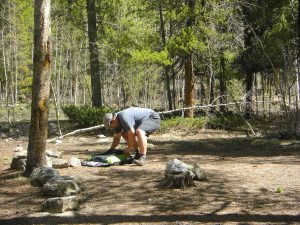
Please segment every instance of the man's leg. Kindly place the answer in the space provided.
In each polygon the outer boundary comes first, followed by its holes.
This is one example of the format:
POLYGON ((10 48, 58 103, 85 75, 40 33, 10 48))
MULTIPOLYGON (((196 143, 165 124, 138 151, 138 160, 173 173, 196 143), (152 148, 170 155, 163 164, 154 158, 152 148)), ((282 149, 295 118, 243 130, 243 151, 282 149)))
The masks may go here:
POLYGON ((142 129, 137 129, 136 132, 137 137, 138 141, 138 144, 137 142, 140 152, 140 154, 145 155, 146 155, 147 151, 147 140, 145 131, 141 130, 142 129))
POLYGON ((136 164, 142 166, 144 165, 146 160, 147 146, 147 140, 145 131, 141 130, 142 129, 137 129, 136 132, 137 137, 138 141, 138 145, 140 150, 139 157, 133 161, 136 164))
MULTIPOLYGON (((128 142, 128 137, 126 132, 122 132, 122 134, 121 134, 123 138, 126 142, 127 144, 128 142)), ((138 148, 138 144, 135 140, 134 147, 134 149, 137 149, 138 148)))
POLYGON ((160 127, 160 118, 158 114, 157 113, 150 116, 149 119, 143 121, 141 125, 136 129, 136 135, 138 139, 138 144, 140 151, 140 159, 136 160, 134 160, 134 163, 141 166, 145 164, 146 157, 147 151, 147 136, 148 136, 160 127))

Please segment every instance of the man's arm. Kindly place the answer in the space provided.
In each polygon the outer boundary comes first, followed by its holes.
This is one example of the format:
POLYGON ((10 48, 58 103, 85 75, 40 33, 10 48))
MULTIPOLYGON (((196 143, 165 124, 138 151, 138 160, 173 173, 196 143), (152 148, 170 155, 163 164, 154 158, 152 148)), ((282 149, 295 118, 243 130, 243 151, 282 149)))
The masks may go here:
POLYGON ((113 139, 113 141, 111 145, 111 149, 115 149, 118 145, 120 143, 121 135, 122 132, 118 132, 120 133, 115 133, 113 139))

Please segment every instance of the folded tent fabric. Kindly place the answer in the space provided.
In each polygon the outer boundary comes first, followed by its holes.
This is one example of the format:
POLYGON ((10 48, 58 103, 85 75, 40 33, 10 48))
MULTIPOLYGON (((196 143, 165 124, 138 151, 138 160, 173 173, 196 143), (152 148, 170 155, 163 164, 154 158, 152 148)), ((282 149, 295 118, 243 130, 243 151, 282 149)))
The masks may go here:
POLYGON ((87 160, 82 163, 83 166, 108 166, 117 164, 121 164, 132 163, 131 161, 132 158, 125 153, 124 152, 123 150, 119 150, 111 149, 107 151, 105 151, 105 152, 93 155, 87 160))

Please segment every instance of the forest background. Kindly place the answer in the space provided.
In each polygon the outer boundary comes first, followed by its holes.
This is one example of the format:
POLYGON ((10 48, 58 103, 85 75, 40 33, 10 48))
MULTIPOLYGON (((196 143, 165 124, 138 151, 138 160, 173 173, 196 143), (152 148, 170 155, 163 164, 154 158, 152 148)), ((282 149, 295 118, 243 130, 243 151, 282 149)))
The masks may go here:
MULTIPOLYGON (((118 110, 131 106, 137 106, 153 108, 159 111, 172 110, 185 107, 185 116, 190 117, 201 115, 225 115, 228 111, 240 114, 248 118, 255 115, 270 119, 274 115, 282 115, 287 125, 284 129, 292 136, 300 132, 299 119, 295 116, 299 109, 299 75, 298 12, 298 2, 294 0, 267 0, 261 1, 251 0, 247 1, 237 0, 189 0, 185 1, 175 0, 140 1, 124 0, 97 1, 73 0, 56 0, 51 3, 52 54, 51 61, 51 93, 50 118, 62 118, 61 109, 71 106, 82 106, 107 107, 118 110), (199 107, 194 110, 188 107, 199 107)), ((33 69, 33 33, 34 19, 33 12, 34 6, 32 0, 1 0, 0 11, 1 50, 0 59, 0 91, 1 119, 10 123, 20 118, 29 120, 29 114, 23 116, 25 110, 28 114, 31 102, 33 69)))
POLYGON ((299 36, 300 0, 222 0, 151 0, 147 1, 133 0, 0 0, 0 184, 0 224, 54 223, 73 224, 99 223, 146 224, 178 224, 185 221, 190 224, 213 223, 299 223, 299 151, 300 121, 299 36), (55 167, 55 159, 47 160, 46 150, 55 150, 61 152, 64 161, 76 156, 81 162, 108 149, 112 141, 111 132, 103 130, 102 115, 111 110, 117 111, 130 106, 149 107, 161 112, 162 121, 161 128, 148 139, 149 152, 146 166, 127 165, 96 168, 79 166, 56 169, 63 175, 78 175, 86 185, 78 196, 80 203, 76 210, 64 216, 46 215, 40 210, 45 198, 23 175, 30 177, 32 171, 46 165, 55 167), (161 181, 164 176, 167 162, 174 158, 203 167, 208 176, 204 181, 185 191, 161 188, 161 181), (85 134, 75 135, 75 131, 92 131, 85 134), (12 167, 18 158, 18 168, 12 167))

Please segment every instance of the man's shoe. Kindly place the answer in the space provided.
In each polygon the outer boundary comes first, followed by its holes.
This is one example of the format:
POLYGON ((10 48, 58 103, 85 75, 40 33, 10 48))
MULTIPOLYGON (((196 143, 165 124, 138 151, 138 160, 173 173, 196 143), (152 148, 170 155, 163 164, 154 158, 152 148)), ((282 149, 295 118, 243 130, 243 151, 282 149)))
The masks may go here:
POLYGON ((135 150, 135 154, 133 158, 134 159, 139 159, 140 158, 140 154, 138 149, 135 150))
POLYGON ((146 160, 146 156, 144 155, 140 155, 140 158, 138 159, 134 159, 133 161, 136 165, 143 166, 144 165, 146 160))

